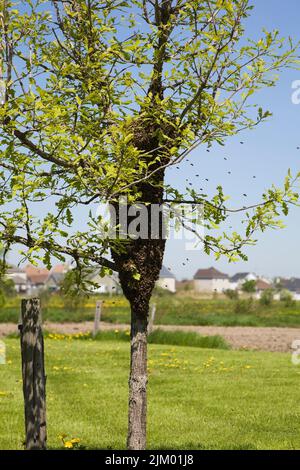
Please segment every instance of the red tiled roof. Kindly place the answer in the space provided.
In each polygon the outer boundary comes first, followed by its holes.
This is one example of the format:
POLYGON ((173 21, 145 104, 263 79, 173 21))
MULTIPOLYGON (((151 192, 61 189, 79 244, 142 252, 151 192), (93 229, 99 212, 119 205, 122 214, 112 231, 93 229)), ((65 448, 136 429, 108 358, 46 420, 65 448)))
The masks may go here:
POLYGON ((49 274, 49 271, 45 268, 40 268, 29 265, 28 264, 25 268, 26 273, 29 280, 32 284, 44 284, 48 278, 49 274))
POLYGON ((60 265, 53 266, 52 270, 51 268, 51 273, 65 273, 69 270, 69 266, 66 264, 58 264, 60 265))
POLYGON ((199 269, 196 273, 194 277, 195 280, 203 279, 201 280, 207 279, 211 280, 212 279, 228 279, 229 276, 228 275, 223 273, 212 267, 208 269, 199 269))
POLYGON ((271 284, 268 283, 260 279, 256 282, 256 286, 257 290, 261 290, 261 291, 270 289, 272 288, 271 284))

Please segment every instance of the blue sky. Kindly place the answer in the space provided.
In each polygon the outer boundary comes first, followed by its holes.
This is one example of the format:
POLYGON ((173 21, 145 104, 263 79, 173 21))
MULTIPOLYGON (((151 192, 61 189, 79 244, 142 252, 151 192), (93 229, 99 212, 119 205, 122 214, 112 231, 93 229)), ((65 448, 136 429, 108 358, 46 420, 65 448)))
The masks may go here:
MULTIPOLYGON (((259 93, 255 101, 274 113, 270 120, 254 130, 228 140, 224 149, 216 145, 208 154, 203 147, 195 151, 191 160, 196 166, 183 165, 183 181, 186 177, 199 186, 199 182, 192 174, 201 173, 201 186, 210 193, 221 182, 226 193, 232 197, 232 205, 236 207, 245 204, 244 192, 248 195, 246 201, 250 203, 259 202, 259 195, 274 182, 280 186, 289 167, 294 172, 300 171, 300 140, 300 105, 293 105, 291 98, 293 80, 300 80, 300 70, 288 70, 282 74, 276 87, 259 93), (209 178, 209 182, 205 182, 205 178, 209 178), (224 156, 229 157, 226 162, 224 156), (244 140, 244 145, 239 144, 244 140)), ((299 245, 300 217, 300 208, 291 210, 290 215, 285 219, 286 229, 275 231, 271 230, 258 236, 259 244, 246 250, 249 257, 249 262, 228 263, 226 259, 216 262, 213 256, 208 256, 199 251, 186 252, 184 243, 179 241, 168 241, 164 264, 171 268, 179 279, 192 277, 197 269, 212 266, 230 274, 240 271, 252 271, 272 277, 277 275, 286 276, 300 276, 300 249, 299 245)), ((258 37, 262 29, 278 29, 283 37, 291 36, 296 40, 300 40, 299 24, 300 10, 300 0, 286 0, 283 4, 282 0, 253 0, 255 7, 252 13, 252 17, 248 20, 246 33, 248 37, 258 37)), ((231 224, 234 226, 234 217, 231 224)))
MULTIPOLYGON (((203 146, 199 148, 190 156, 190 161, 182 165, 181 171, 169 170, 167 177, 174 182, 175 173, 180 188, 187 178, 198 190, 201 186, 208 194, 213 193, 218 184, 222 184, 225 194, 231 195, 231 205, 237 207, 258 202, 263 191, 274 183, 281 186, 289 167, 294 173, 300 171, 300 138, 300 106, 292 103, 292 82, 300 79, 300 70, 288 70, 283 73, 277 86, 259 93, 256 97, 256 102, 274 113, 270 120, 254 130, 246 132, 228 140, 225 147, 214 146, 208 154, 203 146), (198 172, 201 178, 194 178, 198 172), (190 166, 190 162, 194 162, 194 167, 190 166), (247 193, 247 200, 242 194, 247 193), (242 140, 244 145, 239 144, 242 140)), ((285 221, 287 228, 276 231, 271 230, 259 236, 257 246, 247 249, 249 261, 230 264, 224 259, 216 262, 213 256, 207 256, 201 251, 186 251, 184 241, 168 241, 164 264, 172 269, 178 279, 192 277, 197 269, 213 266, 225 272, 232 274, 238 271, 252 271, 272 277, 276 275, 300 277, 300 256, 299 243, 300 209, 293 208, 285 221)), ((246 35, 255 39, 259 37, 262 29, 279 29, 282 36, 291 36, 296 40, 300 39, 299 25, 300 9, 300 0, 286 0, 283 7, 283 0, 252 0, 255 7, 250 18, 247 22, 246 35)), ((10 258, 11 262, 17 259, 15 249, 10 258)), ((232 226, 236 220, 232 217, 232 226)), ((77 221, 81 220, 80 213, 77 221)))

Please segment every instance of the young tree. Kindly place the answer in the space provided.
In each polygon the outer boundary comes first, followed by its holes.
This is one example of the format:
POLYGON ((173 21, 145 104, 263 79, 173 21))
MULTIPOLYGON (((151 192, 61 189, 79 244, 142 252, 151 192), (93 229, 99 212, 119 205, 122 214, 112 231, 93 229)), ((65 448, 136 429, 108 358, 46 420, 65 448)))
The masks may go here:
MULTIPOLYGON (((128 448, 143 449, 146 443, 147 327, 150 297, 161 268, 165 247, 163 234, 151 238, 151 205, 176 201, 204 205, 205 236, 201 238, 206 253, 215 252, 217 257, 224 255, 231 261, 244 256, 242 246, 254 243, 253 236, 256 231, 280 225, 279 212, 287 213, 289 205, 297 202, 292 175, 288 173, 283 190, 273 187, 265 192, 260 203, 245 212, 245 233, 215 234, 214 230, 232 213, 220 186, 212 200, 193 189, 187 189, 185 194, 165 184, 165 169, 183 161, 191 151, 199 146, 223 145, 225 139, 244 129, 252 129, 271 114, 251 105, 253 93, 263 87, 274 86, 278 70, 293 64, 297 50, 291 41, 283 42, 277 32, 264 32, 259 40, 245 40, 243 24, 253 8, 248 0, 134 0, 130 1, 114 0, 28 0, 17 5, 18 1, 1 0, 1 75, 2 105, 0 109, 1 139, 0 175, 1 179, 0 200, 3 210, 0 219, 2 230, 0 238, 7 250, 14 244, 23 246, 22 255, 33 263, 41 259, 49 266, 54 258, 73 257, 77 267, 74 277, 78 290, 87 288, 84 274, 91 266, 118 272, 123 291, 131 306, 131 366, 130 371, 128 448), (129 213, 133 214, 141 202, 146 208, 148 237, 111 238, 99 235, 99 219, 89 212, 87 225, 80 230, 73 228, 78 206, 89 208, 101 201, 110 202, 115 209, 118 228, 121 216, 118 200, 127 197, 129 213), (44 206, 43 217, 34 207, 44 206)), ((159 226, 161 233, 164 221, 161 216, 159 226)))
POLYGON ((256 287, 257 281, 255 280, 246 280, 242 285, 242 290, 244 293, 253 294, 256 292, 256 287))

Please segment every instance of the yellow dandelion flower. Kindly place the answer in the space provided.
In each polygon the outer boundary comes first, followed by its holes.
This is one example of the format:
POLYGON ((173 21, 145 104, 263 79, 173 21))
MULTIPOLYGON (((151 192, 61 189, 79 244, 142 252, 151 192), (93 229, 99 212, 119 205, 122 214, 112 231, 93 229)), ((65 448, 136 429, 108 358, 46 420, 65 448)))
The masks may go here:
POLYGON ((71 441, 67 441, 64 443, 64 447, 66 448, 70 448, 69 449, 73 448, 73 443, 71 441))

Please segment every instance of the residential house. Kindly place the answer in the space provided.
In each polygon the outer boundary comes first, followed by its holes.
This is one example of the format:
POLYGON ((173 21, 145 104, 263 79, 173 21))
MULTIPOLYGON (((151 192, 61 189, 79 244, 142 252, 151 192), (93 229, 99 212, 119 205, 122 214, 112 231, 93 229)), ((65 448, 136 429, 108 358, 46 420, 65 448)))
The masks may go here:
POLYGON ((42 267, 36 267, 31 265, 27 265, 25 268, 26 276, 27 274, 28 286, 28 291, 27 293, 31 295, 38 292, 40 290, 44 288, 47 280, 49 276, 49 272, 46 268, 42 267))
POLYGON ((258 279, 256 283, 256 293, 255 297, 259 299, 263 293, 264 292, 273 288, 273 285, 269 282, 268 282, 264 279, 258 279))
POLYGON ((194 290, 198 292, 206 293, 212 292, 221 293, 228 289, 232 289, 232 285, 230 279, 228 275, 223 273, 212 267, 208 269, 199 269, 196 273, 194 277, 194 290))
POLYGON ((71 269, 69 265, 65 264, 61 264, 53 267, 50 272, 48 277, 45 283, 45 288, 51 292, 56 292, 60 290, 62 284, 66 274, 71 269))
POLYGON ((27 293, 28 287, 27 273, 23 269, 15 267, 12 267, 7 269, 6 273, 6 277, 7 279, 11 279, 14 283, 16 292, 22 294, 23 292, 23 294, 27 293))
POLYGON ((233 276, 230 279, 231 285, 231 289, 236 290, 240 290, 245 282, 251 281, 255 281, 259 278, 258 277, 255 273, 245 272, 241 272, 243 273, 237 273, 233 276))
POLYGON ((50 273, 44 285, 45 289, 46 289, 51 292, 58 292, 60 289, 63 281, 65 277, 65 274, 60 272, 50 272, 50 273))
POLYGON ((158 287, 169 291, 173 293, 177 292, 176 291, 176 279, 173 273, 168 269, 164 266, 162 266, 160 273, 159 279, 157 280, 156 285, 158 287))
POLYGON ((283 290, 287 290, 291 292, 292 295, 294 300, 300 301, 300 279, 298 278, 284 279, 280 278, 278 279, 277 280, 277 286, 281 287, 283 290))
POLYGON ((121 287, 119 281, 118 275, 115 273, 101 277, 100 270, 96 269, 89 277, 89 281, 97 285, 91 288, 92 293, 103 293, 111 295, 114 294, 119 294, 122 292, 121 287))

